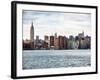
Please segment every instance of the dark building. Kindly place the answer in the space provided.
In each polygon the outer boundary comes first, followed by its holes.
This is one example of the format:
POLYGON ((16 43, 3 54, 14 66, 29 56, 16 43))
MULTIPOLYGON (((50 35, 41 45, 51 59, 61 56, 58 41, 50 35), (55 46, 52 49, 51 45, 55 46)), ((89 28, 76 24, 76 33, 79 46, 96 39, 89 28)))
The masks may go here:
POLYGON ((63 40, 64 44, 64 49, 67 49, 67 39, 64 35, 64 42, 63 40))
POLYGON ((44 41, 43 43, 43 47, 44 49, 48 49, 48 43, 44 41))
POLYGON ((36 38, 37 42, 39 40, 39 36, 37 34, 36 38))
POLYGON ((34 49, 39 49, 41 45, 40 44, 39 36, 37 34, 36 39, 35 41, 34 39, 34 49))
POLYGON ((68 39, 73 41, 74 39, 75 38, 71 35, 68 37, 70 38, 68 39))
POLYGON ((70 34, 68 41, 68 49, 73 49, 74 39, 75 38, 71 35, 70 34))
POLYGON ((23 50, 30 50, 31 48, 31 44, 29 40, 23 40, 23 50))
POLYGON ((75 41, 78 41, 79 39, 79 37, 77 36, 75 36, 75 41))
POLYGON ((87 46, 86 44, 86 47, 87 49, 91 49, 91 37, 90 36, 86 36, 85 38, 87 46))
POLYGON ((50 39, 49 39, 49 36, 46 35, 44 36, 44 40, 46 43, 48 43, 46 44, 48 48, 50 48, 50 39), (48 44, 48 45, 47 44, 48 44))
POLYGON ((50 36, 50 47, 54 47, 54 36, 50 36))
POLYGON ((47 40, 49 40, 49 36, 45 35, 44 38, 45 42, 47 40))
POLYGON ((58 39, 59 49, 63 49, 64 47, 64 37, 63 36, 59 36, 58 39))
POLYGON ((56 50, 59 49, 58 40, 57 33, 55 33, 54 40, 54 47, 56 50))

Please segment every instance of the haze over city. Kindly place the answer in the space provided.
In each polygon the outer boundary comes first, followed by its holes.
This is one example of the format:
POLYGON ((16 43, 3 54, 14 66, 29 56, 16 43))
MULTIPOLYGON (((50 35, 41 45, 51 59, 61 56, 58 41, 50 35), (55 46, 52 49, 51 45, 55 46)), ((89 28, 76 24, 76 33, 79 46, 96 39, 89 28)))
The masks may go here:
POLYGON ((23 24, 22 22, 23 26, 23 37, 24 41, 26 39, 30 39, 30 30, 31 24, 33 21, 34 31, 34 37, 35 39, 37 34, 38 35, 40 39, 44 39, 44 35, 54 35, 56 33, 59 35, 65 35, 67 37, 70 35, 76 36, 77 35, 83 31, 84 31, 85 34, 83 35, 89 35, 90 37, 91 33, 91 14, 83 13, 85 14, 81 13, 75 13, 67 12, 69 13, 65 12, 67 13, 63 12, 53 12, 49 11, 51 12, 43 11, 35 11, 27 10, 23 10, 23 20, 22 18, 23 24))

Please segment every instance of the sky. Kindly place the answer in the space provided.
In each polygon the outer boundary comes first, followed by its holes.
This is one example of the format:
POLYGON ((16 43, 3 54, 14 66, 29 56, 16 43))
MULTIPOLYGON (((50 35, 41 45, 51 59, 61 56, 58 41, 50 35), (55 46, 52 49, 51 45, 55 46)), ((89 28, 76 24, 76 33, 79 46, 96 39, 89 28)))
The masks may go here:
POLYGON ((38 35, 40 39, 44 39, 44 35, 49 35, 47 36, 54 35, 56 32, 58 36, 59 35, 65 36, 67 37, 71 35, 76 36, 83 31, 84 31, 84 34, 87 35, 91 36, 91 14, 87 13, 78 13, 66 12, 62 12, 46 11, 41 11, 27 10, 23 10, 22 16, 23 32, 23 37, 24 41, 26 39, 30 39, 30 28, 33 21, 34 31, 34 37, 35 39, 37 34, 38 35))

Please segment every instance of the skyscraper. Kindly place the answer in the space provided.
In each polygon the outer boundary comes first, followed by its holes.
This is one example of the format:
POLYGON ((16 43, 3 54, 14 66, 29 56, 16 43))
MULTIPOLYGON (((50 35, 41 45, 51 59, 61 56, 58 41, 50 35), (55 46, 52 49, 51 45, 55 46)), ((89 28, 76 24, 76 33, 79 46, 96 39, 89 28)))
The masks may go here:
POLYGON ((84 31, 81 32, 83 33, 79 33, 78 36, 79 38, 83 38, 84 36, 84 31))
POLYGON ((59 49, 63 49, 64 47, 64 37, 62 36, 58 36, 58 37, 59 49))
POLYGON ((54 40, 54 47, 55 49, 59 49, 59 46, 58 42, 57 33, 55 33, 54 40))
POLYGON ((50 47, 53 48, 54 48, 54 36, 50 36, 50 47))
POLYGON ((34 29, 33 22, 32 22, 30 30, 30 38, 31 44, 31 48, 34 49, 34 29))
POLYGON ((44 37, 44 41, 48 44, 48 47, 50 47, 50 41, 49 36, 45 35, 44 37))

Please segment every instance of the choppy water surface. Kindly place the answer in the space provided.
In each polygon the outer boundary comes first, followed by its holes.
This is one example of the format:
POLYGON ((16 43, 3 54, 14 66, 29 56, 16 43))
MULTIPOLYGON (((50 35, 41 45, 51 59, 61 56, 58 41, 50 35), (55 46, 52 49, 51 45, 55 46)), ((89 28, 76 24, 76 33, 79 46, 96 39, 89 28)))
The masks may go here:
POLYGON ((54 68, 69 67, 79 67, 90 66, 91 64, 91 54, 90 50, 24 50, 22 56, 22 65, 23 69, 35 69, 50 68, 54 68))

